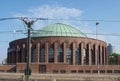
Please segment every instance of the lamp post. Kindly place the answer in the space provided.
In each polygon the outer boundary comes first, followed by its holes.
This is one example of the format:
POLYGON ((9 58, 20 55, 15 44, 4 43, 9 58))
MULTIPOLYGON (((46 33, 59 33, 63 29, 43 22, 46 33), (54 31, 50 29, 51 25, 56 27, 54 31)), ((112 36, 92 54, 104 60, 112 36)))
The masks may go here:
POLYGON ((98 45, 98 28, 99 22, 96 22, 96 47, 97 53, 96 51, 97 55, 96 53, 97 57, 97 61, 98 69, 98 75, 100 73, 99 70, 99 58, 98 45))

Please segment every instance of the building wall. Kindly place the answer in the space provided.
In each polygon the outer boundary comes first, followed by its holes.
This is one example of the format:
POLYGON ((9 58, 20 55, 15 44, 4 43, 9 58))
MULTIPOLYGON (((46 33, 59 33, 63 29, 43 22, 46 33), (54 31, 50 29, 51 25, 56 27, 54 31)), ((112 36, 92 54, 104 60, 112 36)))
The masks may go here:
MULTIPOLYGON (((58 51, 59 47, 61 47, 63 51, 63 63, 67 63, 69 60, 69 56, 68 58, 66 52, 68 49, 68 53, 70 49, 71 53, 71 58, 70 56, 71 61, 70 64, 72 65, 76 65, 76 48, 78 48, 80 56, 79 55, 80 59, 79 58, 80 63, 77 65, 106 65, 108 63, 107 60, 106 43, 102 41, 98 40, 98 43, 95 39, 85 38, 79 38, 75 37, 77 38, 69 37, 48 37, 46 38, 32 38, 31 47, 30 62, 40 63, 40 50, 43 48, 45 48, 45 63, 49 63, 49 55, 48 53, 50 48, 53 48, 54 56, 54 62, 52 63, 57 63, 58 61, 58 51), (98 49, 98 53, 97 55, 97 51, 98 49)), ((10 64, 21 63, 26 62, 26 56, 27 50, 26 39, 19 39, 21 40, 17 40, 10 43, 10 46, 8 50, 8 64, 10 64)))
POLYGON ((0 65, 0 72, 16 72, 16 65, 0 65))

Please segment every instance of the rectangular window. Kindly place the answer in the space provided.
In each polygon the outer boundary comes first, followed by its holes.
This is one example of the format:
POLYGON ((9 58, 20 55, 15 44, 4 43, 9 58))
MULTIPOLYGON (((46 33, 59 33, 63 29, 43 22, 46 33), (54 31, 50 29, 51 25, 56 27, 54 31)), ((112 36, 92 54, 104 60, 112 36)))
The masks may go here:
POLYGON ((90 70, 86 70, 85 73, 90 73, 91 71, 90 70))
POLYGON ((78 73, 83 73, 85 71, 81 70, 78 70, 78 73))
POLYGON ((98 73, 98 70, 94 70, 91 72, 95 73, 98 73))
POLYGON ((105 70, 100 70, 100 73, 105 73, 105 70))
POLYGON ((76 70, 71 70, 71 73, 76 73, 76 70))
POLYGON ((120 73, 120 70, 114 70, 114 73, 120 73))
POLYGON ((60 73, 66 73, 66 70, 60 70, 60 73))
POLYGON ((107 73, 112 73, 112 70, 107 70, 107 73))

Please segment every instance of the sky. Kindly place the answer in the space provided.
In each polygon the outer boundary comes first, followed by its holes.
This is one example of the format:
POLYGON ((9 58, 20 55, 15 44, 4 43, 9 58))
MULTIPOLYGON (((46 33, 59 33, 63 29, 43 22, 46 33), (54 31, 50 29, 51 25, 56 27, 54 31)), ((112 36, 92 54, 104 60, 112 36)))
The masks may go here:
MULTIPOLYGON (((88 37, 96 39, 96 29, 97 31, 97 39, 104 41, 108 44, 109 43, 111 43, 112 44, 114 48, 114 52, 119 53, 120 53, 120 31, 119 33, 120 29, 120 0, 1 0, 0 3, 0 10, 1 10, 0 14, 0 18, 8 18, 21 17, 40 18, 48 18, 48 20, 38 20, 37 23, 36 21, 32 27, 35 30, 37 30, 41 28, 50 24, 57 23, 57 22, 67 24, 72 26, 78 29, 87 35, 88 37), (99 25, 96 26, 96 22, 99 22, 99 25), (54 19, 55 20, 50 20, 50 19, 54 19), (63 19, 64 20, 59 20, 59 19, 63 19)), ((0 50, 1 48, 0 55, 0 64, 6 57, 7 59, 7 49, 9 48, 9 44, 11 41, 23 38, 27 37, 26 36, 26 25, 20 20, 3 20, 5 21, 0 21, 0 29, 1 27, 0 34, 0 39, 1 37, 0 44, 0 50), (22 32, 18 32, 21 31, 22 29, 22 32)))

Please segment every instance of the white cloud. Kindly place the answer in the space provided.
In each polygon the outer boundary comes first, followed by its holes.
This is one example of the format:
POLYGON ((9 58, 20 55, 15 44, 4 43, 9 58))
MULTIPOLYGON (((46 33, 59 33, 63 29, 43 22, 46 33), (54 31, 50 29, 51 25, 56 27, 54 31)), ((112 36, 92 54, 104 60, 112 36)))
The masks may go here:
POLYGON ((75 8, 69 8, 65 7, 55 6, 43 5, 45 6, 42 6, 31 8, 28 10, 27 10, 26 14, 20 13, 16 14, 16 16, 22 16, 31 17, 42 18, 46 18, 61 19, 65 19, 76 18, 80 17, 83 11, 80 10, 75 8))
POLYGON ((24 17, 28 17, 41 18, 56 19, 54 20, 42 21, 39 22, 39 20, 35 25, 35 26, 37 29, 41 27, 38 26, 42 26, 44 25, 40 23, 44 23, 47 24, 45 23, 52 24, 50 23, 60 22, 68 24, 72 25, 70 24, 76 23, 72 20, 76 19, 80 19, 83 12, 84 11, 74 8, 70 8, 58 6, 53 6, 45 5, 43 6, 42 6, 31 8, 29 10, 28 9, 26 13, 19 13, 15 15, 15 16, 19 17, 17 16, 21 17, 20 16, 24 17), (56 20, 57 19, 67 19, 67 21, 65 20, 56 20))
POLYGON ((54 6, 56 7, 52 6, 44 5, 46 6, 42 6, 35 8, 29 9, 28 13, 29 12, 30 12, 32 16, 37 17, 43 17, 47 18, 45 17, 50 18, 66 18, 73 17, 77 17, 81 16, 82 12, 81 10, 74 8, 60 7, 54 6))

